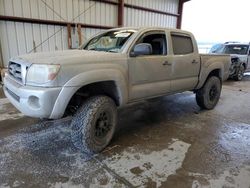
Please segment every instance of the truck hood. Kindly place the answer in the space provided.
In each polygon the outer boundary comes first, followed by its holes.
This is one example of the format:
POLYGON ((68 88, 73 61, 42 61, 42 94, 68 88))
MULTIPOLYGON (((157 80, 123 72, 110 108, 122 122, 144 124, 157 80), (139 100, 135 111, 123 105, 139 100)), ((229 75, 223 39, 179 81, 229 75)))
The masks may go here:
POLYGON ((33 53, 19 56, 15 58, 12 58, 11 61, 20 61, 24 62, 28 64, 57 64, 64 65, 62 64, 91 63, 98 63, 102 62, 109 61, 109 62, 113 60, 120 59, 125 56, 125 54, 108 52, 93 51, 83 50, 66 50, 62 51, 51 52, 33 53))

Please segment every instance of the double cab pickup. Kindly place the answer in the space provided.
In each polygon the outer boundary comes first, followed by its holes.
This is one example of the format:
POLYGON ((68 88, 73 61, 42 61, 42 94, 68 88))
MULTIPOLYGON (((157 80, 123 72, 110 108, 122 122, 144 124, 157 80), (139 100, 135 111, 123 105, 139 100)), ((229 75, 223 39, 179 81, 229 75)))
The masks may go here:
POLYGON ((50 119, 58 119, 68 115, 74 115, 71 122, 72 130, 72 140, 75 146, 81 150, 90 153, 97 153, 104 149, 110 142, 114 133, 117 122, 117 108, 146 99, 173 94, 186 91, 193 91, 196 95, 197 104, 204 109, 213 109, 219 100, 223 81, 228 79, 231 60, 229 55, 199 55, 196 41, 192 33, 175 29, 143 27, 145 28, 118 28, 105 31, 94 36, 79 49, 44 53, 36 53, 19 56, 10 60, 7 74, 4 79, 4 90, 5 94, 14 106, 27 116, 50 119))

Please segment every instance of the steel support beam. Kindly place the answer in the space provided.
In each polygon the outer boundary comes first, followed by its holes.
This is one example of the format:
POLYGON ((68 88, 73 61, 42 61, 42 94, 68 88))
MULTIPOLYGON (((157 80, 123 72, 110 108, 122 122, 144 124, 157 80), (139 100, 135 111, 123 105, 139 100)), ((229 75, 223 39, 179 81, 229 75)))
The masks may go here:
POLYGON ((108 0, 91 0, 89 1, 101 2, 99 3, 104 3, 112 5, 118 5, 119 3, 120 2, 116 2, 108 0))
MULTIPOLYGON (((180 14, 176 14, 167 12, 154 9, 150 8, 148 8, 140 6, 130 4, 126 3, 124 3, 124 7, 131 8, 131 9, 135 9, 139 10, 146 11, 154 13, 166 15, 178 17, 179 15, 180 14)), ((92 0, 90 1, 95 1, 97 2, 109 4, 114 5, 118 5, 119 7, 119 2, 115 2, 108 0, 92 0)))
POLYGON ((128 8, 140 10, 154 13, 166 15, 171 16, 178 17, 179 15, 180 14, 176 14, 167 12, 154 9, 143 7, 141 6, 133 5, 125 3, 124 6, 128 8))
POLYGON ((124 0, 119 0, 118 7, 118 27, 123 27, 124 25, 124 0))
POLYGON ((67 25, 67 29, 68 43, 68 49, 71 49, 72 47, 72 43, 71 30, 71 25, 69 24, 67 25))
POLYGON ((8 21, 21 22, 37 24, 55 25, 62 26, 66 26, 71 25, 73 28, 76 25, 81 25, 83 27, 87 28, 102 29, 106 29, 115 28, 111 26, 97 25, 81 23, 68 22, 60 21, 47 20, 39 19, 28 18, 22 17, 8 16, 0 15, 0 20, 8 21))
POLYGON ((179 16, 177 18, 177 26, 175 26, 179 29, 181 29, 182 20, 183 14, 183 7, 184 3, 189 1, 191 0, 179 0, 178 10, 178 14, 179 16))
POLYGON ((82 38, 81 25, 78 25, 77 28, 78 38, 79 42, 79 46, 83 45, 82 44, 82 38))

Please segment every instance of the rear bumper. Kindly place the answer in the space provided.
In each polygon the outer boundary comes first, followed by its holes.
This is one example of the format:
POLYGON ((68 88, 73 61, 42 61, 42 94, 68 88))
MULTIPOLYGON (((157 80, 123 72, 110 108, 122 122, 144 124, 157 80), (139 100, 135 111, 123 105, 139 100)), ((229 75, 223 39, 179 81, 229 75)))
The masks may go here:
POLYGON ((14 80, 8 76, 7 75, 4 79, 4 85, 3 89, 6 96, 14 106, 24 114, 31 117, 44 118, 54 118, 51 115, 55 105, 55 103, 57 99, 62 88, 61 87, 53 88, 44 88, 38 87, 24 86, 18 83, 14 80))

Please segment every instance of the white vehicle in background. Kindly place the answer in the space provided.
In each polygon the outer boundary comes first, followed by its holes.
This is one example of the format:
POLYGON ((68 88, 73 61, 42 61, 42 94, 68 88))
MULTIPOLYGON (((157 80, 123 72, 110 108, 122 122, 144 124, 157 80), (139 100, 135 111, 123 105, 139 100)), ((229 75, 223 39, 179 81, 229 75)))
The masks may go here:
POLYGON ((249 71, 250 71, 250 51, 249 44, 236 42, 227 42, 223 44, 217 44, 215 45, 211 48, 209 53, 224 54, 230 54, 231 56, 231 60, 232 64, 230 68, 230 77, 237 81, 243 80, 244 72, 249 71))

